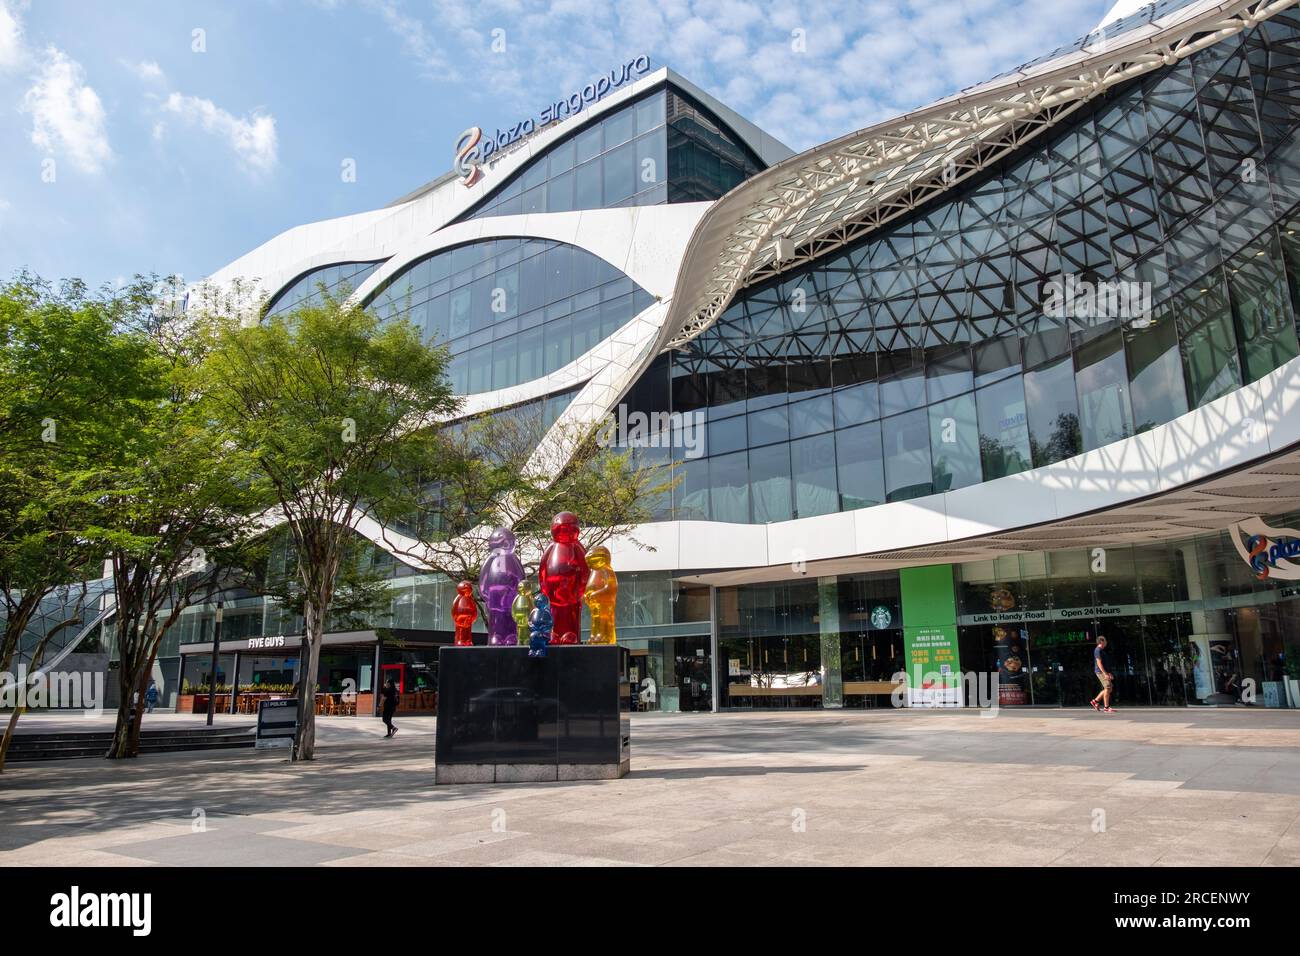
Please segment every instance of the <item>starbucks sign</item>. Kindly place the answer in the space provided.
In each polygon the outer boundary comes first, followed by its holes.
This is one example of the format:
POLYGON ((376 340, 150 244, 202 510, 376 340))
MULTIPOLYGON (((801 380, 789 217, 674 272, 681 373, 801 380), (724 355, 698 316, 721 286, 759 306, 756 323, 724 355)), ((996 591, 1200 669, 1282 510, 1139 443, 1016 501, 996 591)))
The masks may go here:
POLYGON ((883 605, 878 605, 872 608, 870 615, 870 621, 873 627, 877 629, 886 629, 890 627, 892 623, 892 614, 889 608, 883 605))

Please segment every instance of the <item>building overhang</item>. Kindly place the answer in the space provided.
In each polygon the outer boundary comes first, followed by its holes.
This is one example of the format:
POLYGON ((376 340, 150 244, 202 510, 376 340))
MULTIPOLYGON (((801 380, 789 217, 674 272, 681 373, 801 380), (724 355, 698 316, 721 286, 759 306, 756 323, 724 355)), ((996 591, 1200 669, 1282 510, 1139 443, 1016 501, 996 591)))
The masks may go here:
POLYGON ((1202 0, 1157 17, 1153 8, 1092 33, 1079 48, 1025 67, 924 108, 818 146, 757 174, 716 202, 696 228, 688 248, 659 347, 681 347, 710 327, 742 289, 827 255, 906 214, 1012 154, 1075 111, 1118 86, 1162 68, 1247 29, 1294 5, 1294 0, 1202 0))

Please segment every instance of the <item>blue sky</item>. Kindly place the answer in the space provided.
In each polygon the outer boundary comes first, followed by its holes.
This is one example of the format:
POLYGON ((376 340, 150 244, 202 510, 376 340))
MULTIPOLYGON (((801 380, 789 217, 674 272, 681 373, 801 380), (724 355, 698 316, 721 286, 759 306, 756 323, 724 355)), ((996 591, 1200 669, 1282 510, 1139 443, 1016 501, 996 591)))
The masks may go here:
POLYGON ((493 128, 535 113, 539 107, 641 52, 674 69, 799 150, 957 91, 1081 36, 1100 20, 1114 0, 834 0, 799 5, 728 0, 525 1, 512 0, 0 0, 0 277, 25 267, 49 278, 80 277, 94 284, 117 282, 138 272, 182 275, 195 281, 292 225, 379 207, 450 168, 453 139, 470 124, 493 128), (347 160, 355 162, 355 181, 343 181, 347 160))

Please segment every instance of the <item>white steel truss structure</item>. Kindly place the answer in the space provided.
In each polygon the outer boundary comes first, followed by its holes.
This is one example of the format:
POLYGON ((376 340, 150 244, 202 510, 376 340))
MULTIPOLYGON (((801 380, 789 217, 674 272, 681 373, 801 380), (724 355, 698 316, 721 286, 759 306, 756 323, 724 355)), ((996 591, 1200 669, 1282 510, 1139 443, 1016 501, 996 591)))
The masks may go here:
POLYGON ((1294 0, 1232 0, 1193 3, 1150 19, 1154 10, 1115 24, 1088 37, 1078 49, 1019 70, 922 109, 808 150, 751 178, 716 203, 698 225, 689 244, 659 345, 680 347, 711 326, 740 290, 806 262, 817 260, 914 209, 1011 154, 1079 108, 1117 86, 1181 60, 1296 5, 1294 0))

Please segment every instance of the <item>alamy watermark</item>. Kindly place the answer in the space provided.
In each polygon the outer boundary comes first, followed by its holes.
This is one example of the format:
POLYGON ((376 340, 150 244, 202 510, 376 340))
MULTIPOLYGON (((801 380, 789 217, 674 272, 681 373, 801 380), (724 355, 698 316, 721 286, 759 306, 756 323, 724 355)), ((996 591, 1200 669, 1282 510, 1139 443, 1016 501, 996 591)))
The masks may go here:
POLYGON ((1043 284, 1043 314, 1055 318, 1098 319, 1113 319, 1126 321, 1135 327, 1142 328, 1151 324, 1152 302, 1152 284, 1147 281, 1092 281, 1073 274, 1068 274, 1060 278, 1049 280, 1043 284))
POLYGON ((84 709, 98 713, 103 711, 105 676, 103 672, 81 671, 37 671, 29 673, 25 664, 19 664, 16 672, 0 671, 0 708, 49 709, 61 708, 84 709))
POLYGON ((620 404, 604 421, 597 433, 597 440, 602 447, 631 448, 668 448, 683 449, 683 458, 694 459, 703 455, 706 421, 704 412, 657 412, 629 411, 625 404, 620 404))

